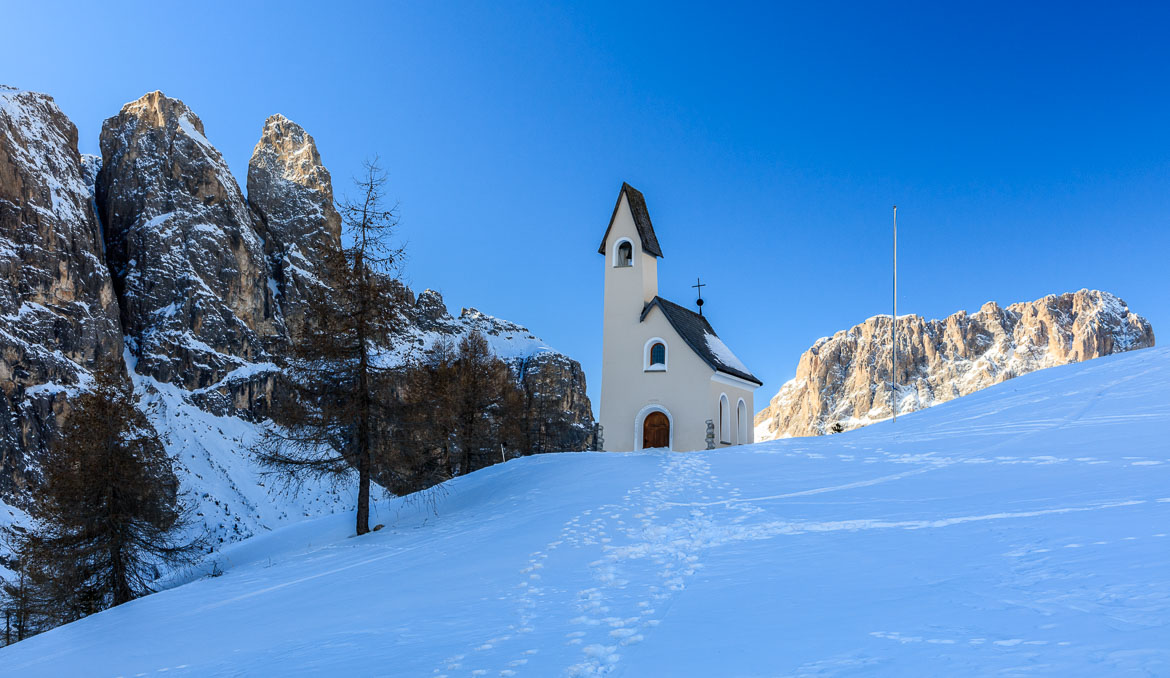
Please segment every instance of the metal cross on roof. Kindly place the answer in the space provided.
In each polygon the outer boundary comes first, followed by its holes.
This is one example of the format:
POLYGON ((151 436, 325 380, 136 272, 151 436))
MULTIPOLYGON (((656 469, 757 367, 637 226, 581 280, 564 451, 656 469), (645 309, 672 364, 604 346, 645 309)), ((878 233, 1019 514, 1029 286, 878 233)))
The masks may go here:
POLYGON ((707 285, 702 284, 700 278, 696 278, 696 285, 691 287, 698 289, 698 294, 697 305, 699 309, 699 314, 702 315, 702 307, 704 303, 701 294, 701 288, 707 285))

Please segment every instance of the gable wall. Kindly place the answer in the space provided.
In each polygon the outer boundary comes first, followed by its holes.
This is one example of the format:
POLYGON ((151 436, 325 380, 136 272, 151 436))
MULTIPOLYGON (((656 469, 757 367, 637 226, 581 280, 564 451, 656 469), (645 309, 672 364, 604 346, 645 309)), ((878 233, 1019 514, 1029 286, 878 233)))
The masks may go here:
MULTIPOLYGON (((616 451, 627 451, 641 448, 641 439, 637 435, 639 418, 648 404, 660 406, 668 412, 673 422, 673 449, 682 451, 706 449, 706 422, 709 418, 719 427, 719 395, 727 393, 732 415, 731 444, 739 443, 734 413, 738 399, 744 398, 748 419, 755 413, 751 390, 713 381, 714 371, 696 355, 676 332, 659 309, 653 308, 644 322, 639 323, 636 316, 620 332, 615 330, 608 338, 603 364, 601 423, 604 428, 605 449, 616 451), (655 337, 663 339, 668 346, 666 371, 644 371, 645 342, 655 337)), ((752 426, 749 420, 746 427, 748 439, 741 442, 751 442, 752 426)), ((719 444, 717 428, 716 447, 727 446, 719 444)))
MULTIPOLYGON (((657 405, 668 411, 673 421, 673 449, 682 451, 706 449, 706 421, 711 418, 718 428, 719 394, 727 392, 733 411, 739 398, 744 397, 749 418, 755 414, 751 390, 711 381, 715 371, 693 352, 657 307, 651 310, 644 321, 638 321, 645 303, 657 296, 657 258, 644 252, 624 193, 606 241, 603 334, 603 366, 599 420, 604 429, 605 450, 628 451, 640 448, 641 439, 637 434, 637 419, 647 405, 657 405), (665 339, 668 349, 668 369, 664 372, 644 371, 644 353, 646 341, 654 337, 665 339), (614 246, 623 238, 630 239, 634 250, 634 266, 626 268, 613 268, 614 246)), ((747 427, 749 439, 753 428, 749 422, 747 427)), ((737 442, 734 432, 731 441, 737 442)))

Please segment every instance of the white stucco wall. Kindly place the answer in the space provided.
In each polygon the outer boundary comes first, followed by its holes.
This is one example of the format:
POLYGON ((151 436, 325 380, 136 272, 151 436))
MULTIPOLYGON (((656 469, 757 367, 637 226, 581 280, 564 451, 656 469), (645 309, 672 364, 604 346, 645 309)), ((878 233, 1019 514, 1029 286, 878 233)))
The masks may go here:
POLYGON ((706 449, 706 421, 710 418, 716 424, 716 447, 726 447, 719 440, 719 400, 722 393, 727 395, 731 410, 730 444, 752 443, 753 427, 750 420, 754 413, 753 390, 733 383, 735 378, 721 377, 689 348, 656 306, 641 323, 639 318, 645 303, 657 296, 657 257, 644 253, 624 192, 606 242, 603 335, 603 360, 600 417, 604 432, 605 449, 613 451, 637 450, 641 448, 641 421, 650 411, 661 410, 671 419, 672 448, 681 451, 706 449), (655 337, 663 339, 667 345, 667 370, 646 371, 644 361, 646 341, 655 337), (615 248, 624 238, 630 241, 634 249, 633 266, 614 268, 615 248), (740 440, 736 423, 736 405, 741 398, 746 402, 746 439, 740 440))

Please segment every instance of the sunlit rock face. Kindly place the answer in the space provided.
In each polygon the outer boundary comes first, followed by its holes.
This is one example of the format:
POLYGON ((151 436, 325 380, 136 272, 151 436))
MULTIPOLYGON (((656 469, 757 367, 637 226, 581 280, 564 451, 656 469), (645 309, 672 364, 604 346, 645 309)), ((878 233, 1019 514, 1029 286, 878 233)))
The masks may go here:
MULTIPOLYGON (((1107 292, 1082 290, 1002 307, 990 301, 974 314, 961 311, 938 321, 911 315, 897 318, 898 414, 914 412, 1032 371, 1155 345, 1151 323, 1130 311, 1124 301, 1107 292)), ((795 377, 783 385, 771 402, 755 419, 757 440, 826 434, 838 422, 845 431, 891 417, 890 316, 876 316, 850 329, 817 341, 800 359, 795 377)))
POLYGON ((124 106, 118 115, 105 121, 101 132, 102 167, 97 178, 97 203, 105 231, 108 258, 120 302, 123 327, 139 373, 191 389, 209 386, 239 367, 267 359, 266 347, 282 338, 284 330, 269 282, 270 274, 257 225, 240 189, 222 157, 205 136, 202 122, 183 102, 154 91, 124 106))
POLYGON ((340 246, 341 219, 335 208, 330 174, 323 164, 314 140, 301 126, 278 114, 268 117, 250 160, 247 178, 248 200, 258 217, 281 308, 290 333, 295 336, 303 321, 304 305, 310 297, 310 287, 320 285, 316 270, 316 259, 324 248, 340 246))
POLYGON ((16 493, 29 482, 30 456, 43 449, 56 427, 56 419, 67 407, 67 394, 88 382, 92 369, 121 362, 122 340, 116 297, 105 262, 99 227, 93 209, 92 184, 87 180, 96 165, 94 158, 79 155, 77 129, 48 95, 0 86, 0 425, 0 495, 16 493))
MULTIPOLYGON (((270 499, 284 516, 284 500, 259 495, 246 449, 279 393, 292 329, 301 322, 306 289, 315 283, 314 264, 325 248, 339 246, 341 227, 329 174, 309 133, 277 114, 266 120, 249 165, 247 201, 218 150, 208 141, 202 121, 183 102, 154 91, 127 105, 103 124, 100 157, 79 155, 76 129, 49 96, 0 86, 0 289, 0 508, 22 505, 39 485, 38 463, 68 408, 69 398, 88 386, 95 368, 114 367, 132 377, 142 409, 177 460, 183 484, 198 500, 211 532, 227 542, 280 522, 264 509, 270 499)), ((590 442, 593 423, 581 365, 547 346, 523 326, 467 308, 453 318, 439 293, 428 290, 416 296, 400 283, 394 301, 401 320, 397 332, 379 352, 388 368, 422 357, 440 340, 454 341, 479 330, 523 385, 537 452, 584 449, 590 442)), ((295 508, 292 513, 332 510, 345 502, 339 494, 329 500, 295 508)))

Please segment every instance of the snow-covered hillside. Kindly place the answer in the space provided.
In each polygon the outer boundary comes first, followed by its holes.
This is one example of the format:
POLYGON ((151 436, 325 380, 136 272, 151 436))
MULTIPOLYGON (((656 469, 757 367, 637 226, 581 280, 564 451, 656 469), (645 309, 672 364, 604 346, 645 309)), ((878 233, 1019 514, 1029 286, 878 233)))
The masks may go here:
POLYGON ((186 576, 187 583, 0 650, 5 676, 307 675, 494 676, 624 675, 629 676, 1105 676, 1170 675, 1170 350, 1148 349, 1030 374, 898 420, 835 436, 785 440, 710 452, 579 453, 521 458, 447 483, 433 505, 412 497, 377 504, 375 520, 387 528, 357 539, 345 514, 307 521, 230 546, 215 557, 216 577, 186 576))
MULTIPOLYGON (((228 374, 222 381, 210 387, 189 391, 138 373, 134 356, 127 351, 124 356, 130 370, 142 410, 160 435, 169 454, 176 460, 176 470, 192 512, 191 537, 204 537, 212 549, 307 518, 353 510, 356 496, 354 487, 314 483, 294 494, 272 479, 265 479, 251 449, 268 422, 259 423, 229 414, 217 415, 207 409, 231 412, 231 407, 201 407, 197 398, 226 398, 217 391, 231 391, 230 384, 247 381, 257 374, 278 369, 271 363, 247 364, 228 374)), ((386 364, 397 365, 428 350, 440 340, 455 342, 473 331, 482 332, 495 354, 515 365, 518 376, 525 377, 528 363, 542 363, 564 357, 524 327, 468 308, 456 319, 444 312, 443 326, 424 329, 409 325, 393 349, 385 354, 386 364)), ((0 513, 11 509, 13 522, 26 523, 19 510, 0 502, 0 513)), ((428 289, 424 294, 439 298, 436 293, 428 289)), ((0 566, 0 576, 8 572, 0 566)))

